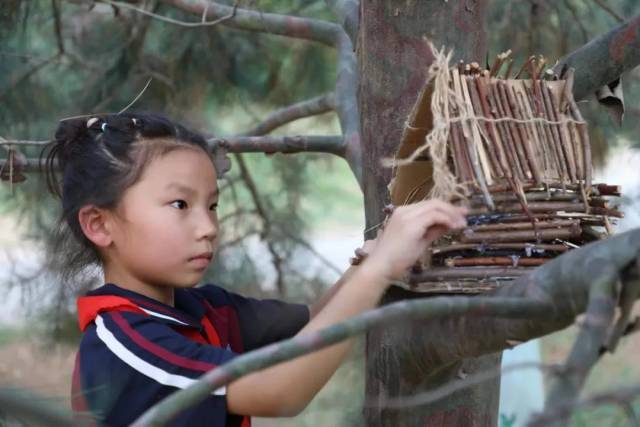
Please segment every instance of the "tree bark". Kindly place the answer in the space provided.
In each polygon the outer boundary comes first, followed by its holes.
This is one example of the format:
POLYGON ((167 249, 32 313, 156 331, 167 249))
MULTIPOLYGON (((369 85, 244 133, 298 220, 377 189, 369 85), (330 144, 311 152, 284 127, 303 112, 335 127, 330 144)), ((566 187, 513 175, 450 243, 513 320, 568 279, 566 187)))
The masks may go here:
MULTIPOLYGON (((486 52, 486 38, 484 27, 486 0, 463 0, 444 2, 440 0, 405 1, 401 0, 361 0, 357 49, 359 72, 359 103, 361 114, 361 137, 363 149, 363 186, 368 237, 375 235, 375 227, 384 217, 383 208, 389 201, 387 188, 392 170, 380 167, 380 159, 394 155, 400 139, 404 123, 425 80, 427 69, 433 58, 423 36, 428 37, 436 47, 444 46, 454 50, 454 58, 482 62, 486 52)), ((494 368, 500 364, 501 353, 490 354, 448 365, 441 361, 427 366, 421 363, 398 364, 398 360, 432 360, 425 352, 410 344, 420 323, 377 330, 367 335, 366 400, 372 401, 385 396, 403 395, 428 390, 461 375, 472 374, 476 371, 494 368), (437 370, 439 375, 431 375, 427 381, 423 372, 433 372, 437 370), (416 372, 410 367, 420 365, 421 372, 416 372)), ((477 426, 497 426, 499 379, 493 379, 437 402, 407 409, 384 409, 369 405, 365 410, 366 424, 372 426, 449 426, 454 425, 477 426)), ((385 295, 384 303, 417 296, 401 289, 392 289, 385 295)))

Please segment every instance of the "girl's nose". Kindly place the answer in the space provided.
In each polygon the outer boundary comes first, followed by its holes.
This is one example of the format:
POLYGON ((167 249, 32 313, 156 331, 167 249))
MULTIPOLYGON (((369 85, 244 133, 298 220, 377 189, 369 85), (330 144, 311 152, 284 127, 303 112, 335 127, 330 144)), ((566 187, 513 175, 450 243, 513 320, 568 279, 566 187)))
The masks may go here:
POLYGON ((197 237, 200 239, 214 240, 217 236, 218 232, 218 223, 217 214, 208 210, 204 214, 199 216, 198 221, 197 237))

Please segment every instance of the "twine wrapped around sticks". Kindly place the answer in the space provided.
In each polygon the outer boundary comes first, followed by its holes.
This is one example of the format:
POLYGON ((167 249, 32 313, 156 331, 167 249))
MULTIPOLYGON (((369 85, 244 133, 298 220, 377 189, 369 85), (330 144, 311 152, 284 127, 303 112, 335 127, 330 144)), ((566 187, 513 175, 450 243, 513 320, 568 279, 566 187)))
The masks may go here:
MULTIPOLYGON (((426 84, 430 86, 429 96, 430 110, 433 119, 431 128, 414 127, 409 119, 404 125, 405 133, 426 131, 424 142, 409 153, 405 152, 403 156, 398 155, 394 158, 382 159, 382 166, 393 168, 392 176, 396 176, 399 168, 420 160, 426 157, 431 161, 433 169, 431 190, 423 193, 425 198, 439 198, 447 201, 456 200, 466 200, 472 190, 472 184, 476 185, 482 194, 486 206, 493 209, 494 204, 488 187, 495 182, 494 170, 488 167, 487 153, 484 144, 490 145, 494 143, 487 133, 486 126, 490 123, 494 126, 499 124, 504 125, 523 124, 531 126, 547 126, 586 125, 583 120, 565 116, 558 120, 547 117, 536 117, 533 113, 522 117, 509 116, 503 117, 488 117, 482 114, 476 115, 465 86, 457 79, 464 79, 457 70, 450 68, 452 53, 445 53, 444 49, 438 50, 429 43, 434 59, 428 70, 426 84), (451 126, 459 126, 464 136, 462 143, 467 144, 466 148, 470 156, 471 176, 466 178, 451 170, 450 163, 452 157, 451 126)), ((412 191, 406 198, 412 197, 418 192, 412 191)))

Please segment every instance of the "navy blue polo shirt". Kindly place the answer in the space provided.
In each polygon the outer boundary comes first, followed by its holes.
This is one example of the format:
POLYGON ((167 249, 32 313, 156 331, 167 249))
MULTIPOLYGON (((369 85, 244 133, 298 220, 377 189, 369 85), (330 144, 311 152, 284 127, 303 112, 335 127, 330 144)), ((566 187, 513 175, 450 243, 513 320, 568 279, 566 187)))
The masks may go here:
MULTIPOLYGON (((308 306, 273 300, 259 300, 238 295, 211 284, 196 288, 175 290, 174 307, 111 284, 107 284, 78 299, 79 321, 84 332, 77 355, 72 388, 72 405, 75 412, 85 419, 88 413, 95 424, 110 426, 127 426, 153 405, 175 391, 189 386, 206 372, 229 361, 237 355, 295 335, 309 320, 308 306)), ((249 426, 249 418, 228 414, 226 404, 226 387, 215 391, 204 401, 179 415, 170 426, 249 426)))

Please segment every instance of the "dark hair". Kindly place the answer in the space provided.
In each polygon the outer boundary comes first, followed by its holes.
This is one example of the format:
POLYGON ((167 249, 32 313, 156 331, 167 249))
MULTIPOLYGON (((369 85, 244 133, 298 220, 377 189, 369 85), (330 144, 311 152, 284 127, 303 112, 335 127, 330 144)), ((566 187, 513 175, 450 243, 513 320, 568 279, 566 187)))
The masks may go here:
POLYGON ((55 230, 50 236, 47 250, 50 266, 61 273, 65 281, 92 264, 101 264, 98 252, 83 233, 78 220, 78 212, 83 206, 92 205, 103 208, 116 208, 125 190, 137 182, 151 160, 180 148, 191 147, 202 150, 209 154, 206 141, 202 135, 191 131, 159 114, 147 113, 123 113, 67 119, 60 121, 53 140, 42 152, 48 151, 44 165, 47 183, 51 192, 62 200, 62 213, 55 230))

